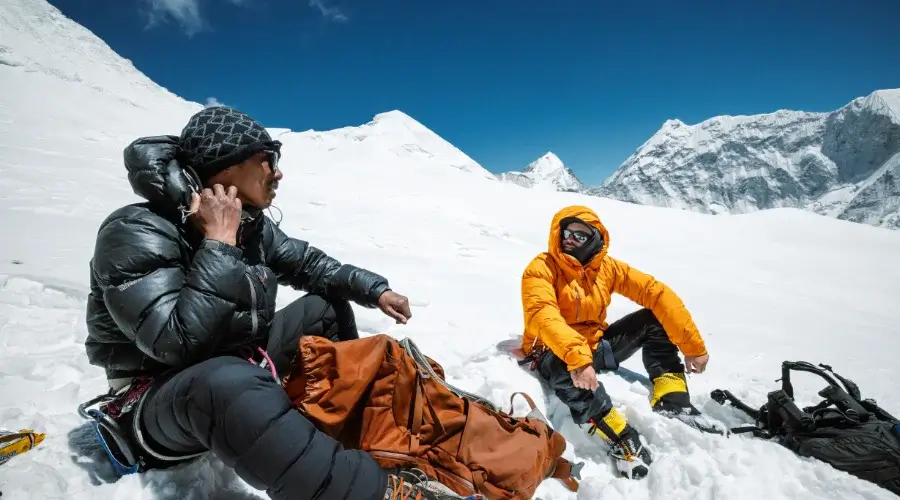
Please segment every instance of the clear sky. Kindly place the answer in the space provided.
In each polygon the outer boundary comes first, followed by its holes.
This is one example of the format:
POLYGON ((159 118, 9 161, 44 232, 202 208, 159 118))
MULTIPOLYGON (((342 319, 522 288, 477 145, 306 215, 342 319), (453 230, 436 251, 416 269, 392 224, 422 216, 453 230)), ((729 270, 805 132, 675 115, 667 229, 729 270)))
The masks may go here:
POLYGON ((767 113, 782 108, 827 112, 876 89, 900 87, 900 0, 297 0, 49 0, 66 15, 95 33, 153 80, 186 99, 203 102, 210 98, 240 108, 272 127, 321 130, 365 123, 378 113, 398 108, 424 124, 494 172, 518 170, 551 149, 589 186, 600 182, 670 117, 692 124, 716 115, 767 113))

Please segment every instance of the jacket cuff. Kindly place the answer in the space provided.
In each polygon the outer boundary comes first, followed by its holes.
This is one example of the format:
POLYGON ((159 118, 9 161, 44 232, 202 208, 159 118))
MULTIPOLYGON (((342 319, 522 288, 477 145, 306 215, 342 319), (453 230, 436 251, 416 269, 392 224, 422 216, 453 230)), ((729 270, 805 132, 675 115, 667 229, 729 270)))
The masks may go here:
POLYGON ((584 366, 593 364, 593 355, 589 347, 585 346, 582 346, 569 353, 566 358, 567 368, 569 372, 584 366))
POLYGON ((391 290, 389 284, 385 282, 375 286, 372 290, 372 304, 376 304, 381 295, 385 292, 391 290))
POLYGON ((704 342, 701 339, 700 341, 690 342, 686 342, 678 346, 683 355, 695 357, 705 355, 707 354, 707 350, 704 342))
POLYGON ((218 240, 204 239, 200 246, 201 249, 206 248, 223 253, 238 260, 242 259, 243 251, 239 248, 218 240))

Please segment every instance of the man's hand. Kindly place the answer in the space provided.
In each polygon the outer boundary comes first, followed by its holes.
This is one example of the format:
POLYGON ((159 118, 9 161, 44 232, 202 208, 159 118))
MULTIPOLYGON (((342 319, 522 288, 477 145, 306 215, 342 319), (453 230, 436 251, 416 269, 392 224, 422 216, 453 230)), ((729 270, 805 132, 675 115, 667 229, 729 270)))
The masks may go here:
POLYGON ((687 373, 702 373, 705 371, 709 358, 709 354, 705 354, 700 356, 684 356, 686 368, 687 373))
POLYGON ((592 391, 596 390, 599 386, 596 373, 591 364, 581 367, 569 372, 574 385, 578 388, 592 391))
POLYGON ((194 223, 202 232, 207 239, 216 240, 232 245, 236 245, 237 232, 240 224, 242 205, 240 200, 237 196, 237 188, 231 185, 227 191, 219 184, 215 184, 212 189, 206 188, 202 190, 200 194, 192 193, 191 202, 189 209, 192 214, 192 219, 194 223))
POLYGON ((385 314, 393 318, 399 324, 405 324, 412 317, 407 297, 389 290, 381 294, 377 303, 380 310, 385 314))

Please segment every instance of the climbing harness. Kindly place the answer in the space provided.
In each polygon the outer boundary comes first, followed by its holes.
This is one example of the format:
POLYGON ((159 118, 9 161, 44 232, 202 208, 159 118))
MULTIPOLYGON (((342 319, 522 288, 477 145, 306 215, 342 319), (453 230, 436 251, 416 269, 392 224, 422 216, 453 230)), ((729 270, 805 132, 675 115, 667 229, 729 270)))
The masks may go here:
MULTIPOLYGON (((118 390, 111 390, 79 405, 77 409, 79 415, 90 421, 98 441, 116 473, 121 476, 143 472, 159 465, 186 461, 207 454, 206 450, 191 454, 176 456, 165 455, 150 448, 144 439, 139 420, 147 392, 158 379, 154 377, 140 376, 133 379, 130 384, 118 390)), ((251 357, 244 358, 251 363, 267 369, 277 381, 277 373, 273 362, 264 349, 255 347, 262 359, 259 363, 251 357)))

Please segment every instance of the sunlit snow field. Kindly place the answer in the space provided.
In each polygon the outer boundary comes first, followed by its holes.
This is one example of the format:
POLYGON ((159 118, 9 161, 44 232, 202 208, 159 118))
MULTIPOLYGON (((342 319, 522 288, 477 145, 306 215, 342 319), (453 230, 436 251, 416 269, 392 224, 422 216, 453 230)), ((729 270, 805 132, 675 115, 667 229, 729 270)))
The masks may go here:
MULTIPOLYGON (((512 360, 494 350, 495 343, 522 331, 519 278, 529 259, 546 248, 550 217, 563 206, 583 203, 596 211, 611 232, 611 254, 667 283, 683 298, 705 338, 711 357, 707 373, 688 379, 697 407, 735 426, 748 420, 710 400, 709 391, 724 387, 757 406, 776 385, 781 361, 789 358, 829 364, 890 411, 900 414, 900 401, 891 378, 900 374, 896 358, 900 345, 900 233, 844 222, 793 210, 776 210, 741 216, 708 216, 571 194, 538 192, 494 180, 470 159, 405 114, 389 111, 365 126, 322 132, 273 131, 284 144, 284 179, 275 202, 283 214, 282 228, 343 260, 387 275, 394 289, 410 297, 414 315, 409 325, 397 325, 376 310, 356 309, 362 331, 410 338, 444 366, 451 382, 505 405, 512 391, 528 391, 569 440, 568 457, 587 461, 578 499, 855 499, 896 498, 886 491, 771 444, 740 435, 728 439, 703 434, 649 412, 649 391, 639 377, 604 374, 600 378, 622 410, 648 440, 655 459, 649 478, 637 481, 617 478, 601 444, 570 423, 567 410, 512 360)), ((213 457, 169 471, 115 479, 74 407, 106 389, 103 370, 88 364, 83 349, 89 259, 98 222, 118 206, 135 201, 121 159, 122 148, 139 135, 175 134, 199 107, 156 87, 91 35, 39 0, 11 0, 0 7, 0 82, 0 233, 7 236, 0 248, 0 428, 33 428, 48 435, 40 446, 0 467, 2 499, 161 498, 265 498, 247 487, 213 457)), ((536 494, 545 500, 577 498, 559 483, 549 479, 536 494)), ((822 379, 798 375, 798 395, 812 403, 822 379)), ((611 321, 639 306, 619 296, 609 311, 611 321)), ((282 288, 278 302, 283 306, 301 294, 282 288)), ((623 365, 642 375, 640 355, 623 365)))

